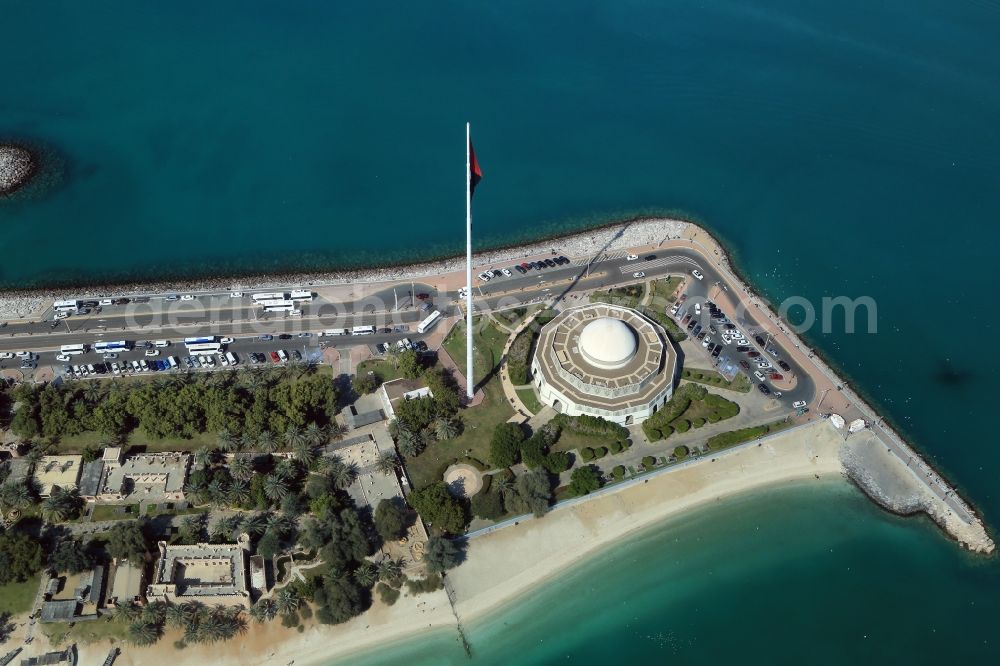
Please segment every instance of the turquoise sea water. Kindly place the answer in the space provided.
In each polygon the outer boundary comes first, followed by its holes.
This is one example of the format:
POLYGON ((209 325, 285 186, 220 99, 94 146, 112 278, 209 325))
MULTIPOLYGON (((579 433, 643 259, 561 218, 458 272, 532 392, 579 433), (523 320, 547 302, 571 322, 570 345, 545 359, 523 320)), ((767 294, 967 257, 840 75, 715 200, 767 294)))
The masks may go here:
MULTIPOLYGON (((5 94, 0 95, 0 134, 51 145, 64 165, 61 182, 30 197, 0 202, 0 285, 310 267, 429 255, 461 247, 464 121, 470 118, 485 177, 476 194, 476 229, 481 242, 499 243, 640 212, 675 211, 697 218, 724 238, 749 279, 775 302, 798 295, 817 305, 823 296, 873 297, 879 310, 877 334, 844 334, 842 323, 806 334, 980 507, 991 524, 1000 516, 1000 456, 992 423, 997 358, 989 344, 999 325, 990 291, 996 276, 1000 118, 1000 7, 985 0, 834 3, 816 0, 439 3, 240 3, 6 2, 0 53, 5 94)), ((600 627, 553 626, 547 644, 522 641, 519 633, 477 631, 472 640, 481 659, 514 651, 524 661, 545 661, 567 653, 584 662, 617 639, 619 654, 636 659, 661 654, 628 627, 657 627, 663 613, 686 622, 684 661, 747 644, 746 659, 791 662, 811 643, 820 659, 925 661, 946 654, 934 631, 971 632, 957 652, 976 664, 1000 661, 980 629, 1000 616, 984 598, 999 593, 997 560, 971 559, 921 523, 882 516, 849 495, 802 489, 755 512, 766 535, 750 567, 740 569, 745 534, 713 511, 686 526, 733 560, 714 570, 679 569, 704 603, 675 596, 678 578, 625 572, 576 603, 576 611, 607 617, 600 627), (631 603, 638 591, 666 599, 669 607, 631 603), (840 532, 818 516, 850 517, 840 532), (787 643, 788 627, 812 639, 787 643), (799 530, 782 529, 791 514, 799 517, 799 530), (915 618, 937 618, 942 624, 912 626, 915 618), (878 626, 877 643, 858 630, 878 626), (900 615, 876 613, 890 604, 900 615), (634 617, 608 611, 631 607, 634 617)), ((635 544, 638 553, 669 549, 671 531, 635 544)), ((504 618, 529 617, 530 601, 504 618)))

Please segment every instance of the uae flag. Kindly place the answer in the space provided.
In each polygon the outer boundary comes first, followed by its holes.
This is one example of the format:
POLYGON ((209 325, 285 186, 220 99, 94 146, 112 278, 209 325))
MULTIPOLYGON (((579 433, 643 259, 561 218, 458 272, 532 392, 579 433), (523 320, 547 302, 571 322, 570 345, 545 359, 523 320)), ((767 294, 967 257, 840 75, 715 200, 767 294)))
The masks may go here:
POLYGON ((482 178, 482 173, 480 168, 470 138, 469 143, 469 178, 470 180, 469 185, 470 197, 474 192, 475 188, 482 178))

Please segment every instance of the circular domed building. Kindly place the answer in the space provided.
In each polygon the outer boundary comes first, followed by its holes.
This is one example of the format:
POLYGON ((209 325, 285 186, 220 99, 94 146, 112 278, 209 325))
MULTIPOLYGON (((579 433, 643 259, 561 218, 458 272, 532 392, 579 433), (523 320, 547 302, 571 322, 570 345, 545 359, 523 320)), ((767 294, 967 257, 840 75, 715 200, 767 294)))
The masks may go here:
POLYGON ((541 402, 569 415, 587 415, 598 416, 623 425, 638 423, 649 417, 671 397, 678 366, 676 353, 662 327, 633 309, 607 304, 590 304, 564 310, 541 329, 532 364, 533 379, 541 402))

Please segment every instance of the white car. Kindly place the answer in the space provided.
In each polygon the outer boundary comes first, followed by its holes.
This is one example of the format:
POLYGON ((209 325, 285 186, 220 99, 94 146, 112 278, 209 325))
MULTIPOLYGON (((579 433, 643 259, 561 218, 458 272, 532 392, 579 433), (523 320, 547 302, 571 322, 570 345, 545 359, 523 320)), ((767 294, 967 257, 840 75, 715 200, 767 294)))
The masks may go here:
POLYGON ((224 337, 220 339, 220 344, 232 344, 235 340, 231 337, 224 337))
POLYGON ((231 298, 243 298, 244 294, 244 293, 239 291, 235 291, 230 294, 231 298))
POLYGON ((67 362, 71 360, 71 356, 66 354, 59 354, 54 358, 58 361, 63 362, 67 362))
POLYGON ((155 357, 160 355, 160 351, 157 349, 146 349, 145 352, 145 356, 148 357, 155 357))
POLYGON ((707 348, 712 342, 711 338, 706 336, 702 342, 702 346, 707 348))
POLYGON ((149 371, 149 366, 147 362, 143 359, 138 362, 142 371, 149 371))
POLYGON ((701 307, 700 303, 696 303, 694 307, 694 311, 696 316, 701 314, 701 307))
POLYGON ((488 282, 492 277, 491 275, 485 272, 478 274, 479 279, 484 282, 488 282))
POLYGON ((512 277, 512 274, 510 270, 506 268, 504 268, 500 271, 507 277, 512 277))
POLYGON ((67 319, 70 315, 70 313, 66 312, 60 312, 55 314, 54 319, 56 321, 67 319))
POLYGON ((465 287, 461 287, 458 291, 458 297, 462 299, 466 298, 468 294, 468 289, 465 287))
POLYGON ((792 407, 798 409, 806 407, 806 401, 800 400, 792 403, 792 407))
POLYGON ((192 295, 190 294, 184 294, 186 295, 182 295, 180 300, 185 301, 192 301, 196 298, 192 295))
POLYGON ((705 277, 704 276, 699 270, 695 269, 694 268, 691 272, 692 276, 696 278, 697 280, 701 280, 705 277))
POLYGON ((103 360, 113 360, 118 358, 118 353, 111 352, 103 354, 103 360))
POLYGON ((634 272, 633 275, 634 278, 643 278, 645 277, 645 273, 641 271, 637 272, 634 272))
POLYGON ((2 352, 4 353, 0 353, 0 359, 11 359, 15 357, 15 354, 11 352, 2 352))
POLYGON ((731 344, 732 343, 732 339, 726 334, 722 334, 721 337, 722 341, 727 345, 731 344))
POLYGON ((766 378, 765 377, 759 370, 754 372, 754 375, 759 381, 764 382, 766 378))
POLYGON ((670 308, 670 314, 672 315, 676 315, 679 311, 679 305, 675 305, 670 308))
POLYGON ((638 255, 633 254, 629 254, 626 258, 627 261, 633 261, 638 259, 638 255))
POLYGON ((758 367, 762 369, 769 369, 772 367, 770 363, 766 361, 759 361, 757 364, 758 367))

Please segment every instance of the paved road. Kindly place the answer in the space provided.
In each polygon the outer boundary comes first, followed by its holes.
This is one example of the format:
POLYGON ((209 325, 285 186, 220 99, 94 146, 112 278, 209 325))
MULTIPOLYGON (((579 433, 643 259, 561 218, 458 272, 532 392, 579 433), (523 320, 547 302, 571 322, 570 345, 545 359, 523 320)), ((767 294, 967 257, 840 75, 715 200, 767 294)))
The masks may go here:
MULTIPOLYGON (((368 325, 389 331, 361 339, 353 336, 322 338, 323 343, 338 347, 394 341, 406 337, 415 340, 425 337, 415 332, 416 324, 427 315, 404 297, 400 302, 400 290, 389 287, 372 293, 362 301, 336 303, 320 299, 302 306, 303 316, 291 317, 283 313, 264 315, 249 305, 249 298, 232 299, 229 294, 194 294, 194 301, 166 301, 163 295, 151 297, 150 303, 113 306, 97 315, 68 318, 52 329, 50 322, 11 324, 0 331, 0 351, 39 350, 39 365, 64 365, 55 361, 53 350, 64 344, 91 344, 99 340, 124 339, 134 341, 165 339, 177 342, 184 337, 199 335, 231 336, 237 339, 230 348, 239 355, 282 349, 298 349, 307 356, 318 352, 320 341, 316 334, 326 329, 368 325), (267 344, 257 339, 261 334, 274 334, 275 340, 267 344), (311 338, 298 338, 299 333, 312 333, 311 338), (280 334, 291 336, 289 340, 277 340, 280 334)), ((688 274, 695 267, 705 275, 703 281, 689 280, 689 303, 734 287, 694 250, 675 248, 629 260, 623 251, 573 261, 568 265, 493 279, 485 283, 477 279, 474 294, 477 309, 492 311, 515 307, 529 303, 571 298, 577 292, 620 286, 669 275, 688 274), (643 278, 632 277, 638 271, 645 273, 643 278)), ((812 381, 787 354, 780 354, 792 367, 799 380, 795 389, 785 392, 781 400, 789 404, 796 400, 812 401, 815 391, 812 381)), ((459 313, 457 294, 440 294, 427 284, 414 284, 415 293, 430 293, 432 306, 447 314, 459 313)), ((760 328, 752 313, 727 313, 750 338, 760 328)), ((73 357, 69 364, 94 363, 100 360, 96 353, 73 357)), ((20 367, 19 359, 0 360, 0 369, 20 367)), ((182 357, 183 346, 176 344, 163 352, 182 357)), ((128 360, 142 358, 140 350, 121 356, 128 360)), ((665 308, 666 304, 653 303, 650 307, 665 308)))

